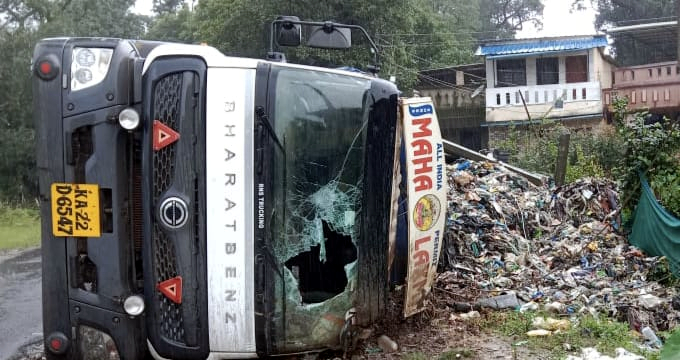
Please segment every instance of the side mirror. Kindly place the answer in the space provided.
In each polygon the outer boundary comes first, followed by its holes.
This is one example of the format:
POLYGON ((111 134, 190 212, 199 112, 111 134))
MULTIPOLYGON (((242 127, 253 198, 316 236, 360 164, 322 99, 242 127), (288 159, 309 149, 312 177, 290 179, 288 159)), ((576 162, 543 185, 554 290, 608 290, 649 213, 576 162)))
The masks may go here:
POLYGON ((351 48, 351 29, 347 28, 337 27, 331 22, 326 22, 321 26, 313 26, 310 31, 306 45, 315 48, 340 49, 346 49, 351 48))
POLYGON ((301 27, 299 23, 300 21, 298 17, 294 16, 279 16, 275 22, 277 25, 275 31, 276 42, 279 46, 298 47, 301 43, 301 27))
POLYGON ((337 49, 346 49, 351 48, 351 30, 359 30, 364 36, 370 45, 370 51, 374 58, 374 63, 369 66, 369 71, 375 75, 379 70, 379 55, 378 48, 364 28, 357 25, 353 25, 341 24, 328 21, 324 22, 300 21, 298 17, 294 16, 280 16, 271 23, 270 46, 267 58, 273 61, 281 61, 285 62, 285 58, 282 53, 275 52, 275 44, 282 46, 300 46, 302 43, 302 35, 301 26, 305 26, 307 40, 305 46, 314 48, 337 49))

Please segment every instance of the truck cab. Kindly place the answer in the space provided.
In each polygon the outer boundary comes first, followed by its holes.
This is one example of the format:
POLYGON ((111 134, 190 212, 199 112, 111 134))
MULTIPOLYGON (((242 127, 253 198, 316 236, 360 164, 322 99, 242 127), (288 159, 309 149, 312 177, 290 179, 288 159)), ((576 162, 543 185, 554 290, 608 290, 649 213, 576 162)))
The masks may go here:
POLYGON ((42 228, 43 324, 47 359, 140 359, 151 354, 154 358, 211 359, 252 358, 351 346, 354 328, 371 324, 383 315, 388 297, 388 253, 397 134, 398 89, 391 83, 368 74, 263 60, 228 57, 209 46, 176 44, 106 38, 52 38, 39 41, 33 56, 33 87, 42 228))

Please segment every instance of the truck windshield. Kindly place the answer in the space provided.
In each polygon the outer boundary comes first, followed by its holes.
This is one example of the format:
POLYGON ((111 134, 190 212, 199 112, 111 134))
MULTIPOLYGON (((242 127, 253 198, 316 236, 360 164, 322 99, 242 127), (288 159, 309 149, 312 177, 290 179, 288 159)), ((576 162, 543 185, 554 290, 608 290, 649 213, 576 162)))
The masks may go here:
POLYGON ((356 240, 359 228, 356 220, 360 212, 367 118, 372 101, 369 95, 371 80, 350 75, 290 68, 273 68, 270 98, 275 131, 285 150, 275 155, 273 184, 274 220, 272 224, 272 248, 280 266, 278 278, 275 285, 277 296, 275 311, 282 334, 278 346, 290 351, 301 351, 307 348, 338 344, 338 334, 344 323, 346 311, 351 307, 357 255, 356 240))

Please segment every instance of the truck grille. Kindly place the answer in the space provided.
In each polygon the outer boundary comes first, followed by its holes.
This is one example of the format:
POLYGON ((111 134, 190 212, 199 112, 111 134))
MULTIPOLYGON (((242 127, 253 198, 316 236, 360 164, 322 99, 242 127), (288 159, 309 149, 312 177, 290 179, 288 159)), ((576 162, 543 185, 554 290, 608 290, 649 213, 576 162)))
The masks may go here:
MULTIPOLYGON (((169 279, 177 276, 176 271, 174 247, 172 243, 159 227, 157 224, 154 224, 154 237, 155 257, 156 265, 154 269, 159 279, 169 279), (166 252, 161 250, 166 248, 166 252)), ((160 323, 161 334, 169 339, 180 342, 184 340, 184 333, 183 320, 181 310, 181 304, 176 304, 163 295, 159 293, 156 295, 160 305, 161 325, 160 323)))
MULTIPOLYGON (((178 131, 178 113, 181 99, 182 73, 175 73, 167 76, 157 83, 155 87, 153 110, 154 119, 162 122, 174 130, 178 131)), ((155 222, 153 228, 153 242, 154 272, 156 283, 178 276, 176 254, 174 244, 168 236, 155 222)), ((153 157, 153 203, 158 204, 160 196, 172 185, 175 166, 175 146, 169 146, 154 152, 153 157)), ((184 342, 184 331, 181 304, 176 304, 159 292, 156 292, 156 298, 159 303, 159 317, 161 335, 176 342, 184 342)))
MULTIPOLYGON (((143 225, 143 242, 144 286, 147 305, 146 320, 148 340, 155 349, 163 358, 204 359, 209 355, 208 330, 206 222, 205 215, 205 117, 205 87, 207 68, 201 59, 190 57, 160 59, 152 62, 143 80, 143 107, 146 127, 143 139, 142 172, 144 176, 142 181, 144 218, 143 225), (179 135, 177 140, 155 150, 153 124, 156 120, 179 135), (181 296, 178 304, 158 289, 158 284, 181 276, 181 296), (167 199, 177 203, 186 211, 180 223, 173 223, 166 213, 159 215, 160 207, 167 199)), ((177 215, 176 208, 170 214, 177 215)))
MULTIPOLYGON (((164 77, 155 87, 155 92, 153 113, 155 116, 155 120, 159 120, 174 130, 178 129, 177 113, 179 108, 182 80, 180 73, 164 77)), ((154 152, 153 163, 154 161, 154 201, 156 202, 161 194, 168 189, 172 182, 172 177, 174 172, 175 160, 175 147, 168 146, 158 151, 154 152)))

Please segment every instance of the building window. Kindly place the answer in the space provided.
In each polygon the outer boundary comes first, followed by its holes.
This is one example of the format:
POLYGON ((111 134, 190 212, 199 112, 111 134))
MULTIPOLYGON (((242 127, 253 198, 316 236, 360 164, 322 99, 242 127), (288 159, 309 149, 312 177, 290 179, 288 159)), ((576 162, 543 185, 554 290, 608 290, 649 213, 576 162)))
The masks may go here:
POLYGON ((537 85, 554 84, 559 84, 559 63, 558 58, 553 57, 551 58, 540 58, 536 59, 536 69, 537 85))
POLYGON ((514 59, 510 60, 496 60, 497 84, 495 85, 499 87, 522 86, 526 85, 526 70, 525 59, 514 59))
POLYGON ((578 56, 567 56, 565 60, 566 80, 567 83, 588 82, 588 60, 587 55, 580 55, 578 56))

